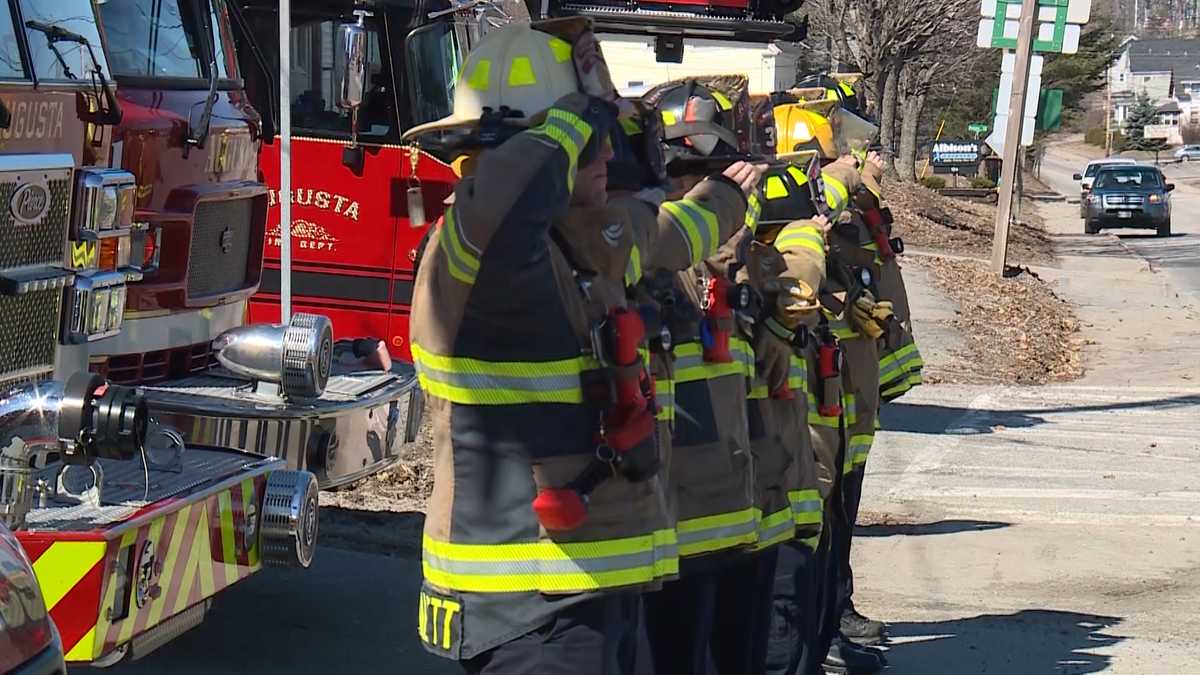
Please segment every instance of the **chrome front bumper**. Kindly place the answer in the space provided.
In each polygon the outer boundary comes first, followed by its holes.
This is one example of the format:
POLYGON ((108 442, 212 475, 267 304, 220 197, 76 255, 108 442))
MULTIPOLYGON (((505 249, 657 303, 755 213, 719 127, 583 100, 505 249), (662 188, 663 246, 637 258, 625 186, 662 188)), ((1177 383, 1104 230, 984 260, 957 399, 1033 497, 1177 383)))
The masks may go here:
POLYGON ((421 422, 423 402, 412 366, 396 363, 390 372, 372 371, 334 372, 325 393, 316 402, 294 403, 279 399, 273 393, 256 391, 253 384, 219 371, 143 388, 152 415, 161 423, 179 430, 189 444, 203 444, 230 447, 286 460, 289 468, 315 473, 321 490, 343 486, 386 468, 400 459, 402 445, 414 441, 421 422))

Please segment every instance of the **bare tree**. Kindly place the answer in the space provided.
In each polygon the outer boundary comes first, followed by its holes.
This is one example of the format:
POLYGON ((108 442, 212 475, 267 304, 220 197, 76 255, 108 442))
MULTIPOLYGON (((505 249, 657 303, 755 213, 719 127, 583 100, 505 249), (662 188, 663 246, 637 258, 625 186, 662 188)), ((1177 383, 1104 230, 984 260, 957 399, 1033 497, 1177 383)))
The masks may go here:
MULTIPOLYGON (((928 52, 931 41, 942 42, 949 27, 960 22, 964 7, 977 8, 977 2, 964 0, 813 0, 808 6, 811 33, 829 40, 840 54, 856 66, 863 75, 870 96, 878 105, 880 136, 885 161, 889 170, 895 170, 897 138, 902 130, 898 122, 904 115, 898 115, 901 98, 902 79, 908 63, 928 52)), ((974 48, 972 43, 954 46, 956 51, 974 48)))

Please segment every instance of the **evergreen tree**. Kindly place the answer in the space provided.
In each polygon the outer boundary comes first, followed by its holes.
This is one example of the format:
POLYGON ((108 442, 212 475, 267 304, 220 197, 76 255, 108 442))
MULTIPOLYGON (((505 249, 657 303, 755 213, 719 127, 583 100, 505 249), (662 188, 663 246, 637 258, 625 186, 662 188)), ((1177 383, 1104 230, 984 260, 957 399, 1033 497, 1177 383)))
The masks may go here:
POLYGON ((1164 149, 1166 145, 1165 139, 1151 139, 1145 137, 1145 126, 1156 124, 1157 114, 1157 108, 1144 94, 1139 96, 1126 117, 1125 128, 1125 147, 1132 150, 1155 151, 1164 149))

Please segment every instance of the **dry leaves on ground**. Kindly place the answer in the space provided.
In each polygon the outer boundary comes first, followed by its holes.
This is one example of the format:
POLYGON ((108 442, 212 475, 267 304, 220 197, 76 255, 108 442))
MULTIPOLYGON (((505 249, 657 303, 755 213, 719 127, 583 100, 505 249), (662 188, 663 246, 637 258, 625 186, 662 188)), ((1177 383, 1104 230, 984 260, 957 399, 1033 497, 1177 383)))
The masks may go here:
POLYGON ((1005 279, 997 278, 984 262, 941 258, 929 258, 914 262, 928 267, 935 285, 960 304, 954 325, 965 338, 971 369, 1003 383, 1038 384, 1073 380, 1083 373, 1080 350, 1083 343, 1079 322, 1070 304, 1056 295, 1050 285, 1027 270, 1005 279))
POLYGON ((362 480, 345 489, 321 493, 321 505, 364 511, 424 511, 426 503, 433 490, 433 442, 428 416, 426 416, 417 440, 406 447, 400 461, 392 467, 362 480))
MULTIPOLYGON (((927 250, 974 256, 989 256, 991 252, 995 218, 995 206, 956 198, 944 197, 935 191, 911 183, 889 182, 885 188, 887 200, 895 221, 893 226, 895 233, 903 239, 906 245, 927 250)), ((1009 242, 1009 262, 1046 262, 1053 258, 1051 242, 1030 204, 1026 203, 1022 210, 1022 223, 1011 228, 1009 242)))

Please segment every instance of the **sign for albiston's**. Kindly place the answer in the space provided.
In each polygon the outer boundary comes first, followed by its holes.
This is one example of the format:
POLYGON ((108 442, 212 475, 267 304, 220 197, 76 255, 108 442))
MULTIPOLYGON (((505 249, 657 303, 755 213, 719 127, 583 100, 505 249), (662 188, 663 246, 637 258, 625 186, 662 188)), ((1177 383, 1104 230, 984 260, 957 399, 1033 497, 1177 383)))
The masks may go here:
POLYGON ((948 140, 935 142, 932 149, 932 164, 936 167, 961 167, 977 165, 980 161, 980 145, 977 141, 963 140, 948 140))

